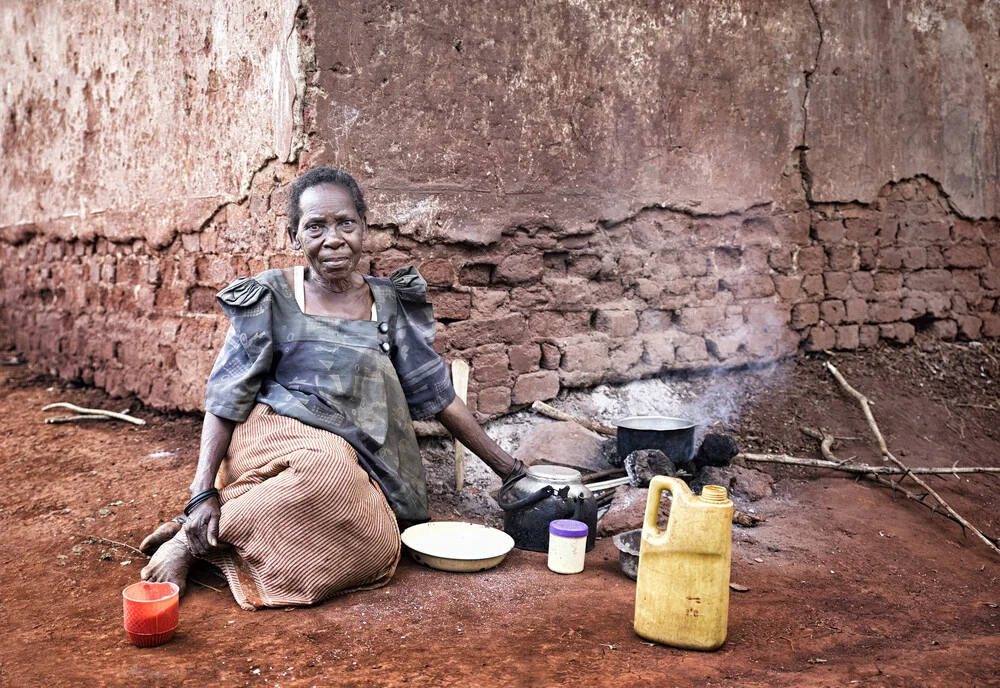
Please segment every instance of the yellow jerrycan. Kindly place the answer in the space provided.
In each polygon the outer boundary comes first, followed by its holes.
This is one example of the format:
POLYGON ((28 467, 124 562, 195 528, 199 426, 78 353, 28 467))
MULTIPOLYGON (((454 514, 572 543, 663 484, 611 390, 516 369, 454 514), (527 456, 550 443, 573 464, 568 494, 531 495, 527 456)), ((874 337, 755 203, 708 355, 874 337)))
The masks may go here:
POLYGON ((634 628, 639 636, 658 643, 686 649, 715 650, 727 639, 733 503, 728 498, 726 488, 706 484, 700 496, 695 496, 683 481, 673 477, 655 476, 650 484, 641 539, 635 605, 634 628), (659 529, 657 521, 662 490, 670 490, 673 499, 666 530, 659 529))

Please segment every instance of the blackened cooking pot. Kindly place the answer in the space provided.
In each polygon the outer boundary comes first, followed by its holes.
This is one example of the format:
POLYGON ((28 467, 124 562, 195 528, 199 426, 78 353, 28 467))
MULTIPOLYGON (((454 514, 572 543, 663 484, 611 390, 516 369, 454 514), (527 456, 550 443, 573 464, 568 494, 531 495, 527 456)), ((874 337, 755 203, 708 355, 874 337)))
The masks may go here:
POLYGON ((514 538, 516 548, 533 551, 548 552, 549 522, 558 519, 573 519, 585 523, 589 529, 586 551, 592 550, 595 545, 597 520, 597 503, 592 493, 582 482, 582 476, 579 471, 561 466, 538 465, 527 468, 525 473, 514 476, 501 487, 497 500, 504 513, 504 531, 514 538))
POLYGON ((679 418, 656 416, 635 416, 622 419, 617 422, 617 465, 622 465, 626 457, 634 451, 646 449, 657 449, 666 454, 675 465, 689 462, 694 455, 694 435, 697 425, 690 420, 679 418))

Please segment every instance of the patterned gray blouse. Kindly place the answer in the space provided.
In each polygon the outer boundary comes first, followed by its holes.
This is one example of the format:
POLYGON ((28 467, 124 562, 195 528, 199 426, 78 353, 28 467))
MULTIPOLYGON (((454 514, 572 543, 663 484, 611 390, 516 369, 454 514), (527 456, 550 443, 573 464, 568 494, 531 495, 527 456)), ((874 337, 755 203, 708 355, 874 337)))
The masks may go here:
POLYGON ((411 419, 430 417, 449 405, 455 396, 444 360, 432 348, 435 330, 432 308, 426 301, 426 283, 412 266, 399 269, 388 279, 364 276, 374 297, 378 321, 350 320, 302 313, 281 270, 269 270, 253 278, 240 278, 219 293, 218 300, 231 325, 206 387, 206 411, 241 423, 257 403, 265 403, 277 413, 342 436, 356 450, 360 464, 381 487, 399 520, 418 521, 428 520, 426 482, 411 419))

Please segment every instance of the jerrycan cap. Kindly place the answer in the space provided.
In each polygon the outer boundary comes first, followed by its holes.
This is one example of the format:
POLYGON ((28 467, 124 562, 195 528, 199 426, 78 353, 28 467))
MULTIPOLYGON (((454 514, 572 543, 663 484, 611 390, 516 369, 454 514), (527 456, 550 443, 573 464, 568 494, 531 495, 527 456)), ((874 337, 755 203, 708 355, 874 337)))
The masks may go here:
POLYGON ((702 501, 712 503, 723 503, 729 500, 726 488, 718 485, 705 485, 700 496, 702 501))

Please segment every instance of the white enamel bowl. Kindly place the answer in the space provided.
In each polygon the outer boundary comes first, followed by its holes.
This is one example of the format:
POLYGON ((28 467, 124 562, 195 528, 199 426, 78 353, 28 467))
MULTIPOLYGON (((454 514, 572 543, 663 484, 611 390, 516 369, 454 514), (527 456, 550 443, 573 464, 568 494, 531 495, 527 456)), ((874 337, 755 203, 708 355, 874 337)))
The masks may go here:
POLYGON ((458 572, 475 572, 489 569, 501 563, 515 544, 513 538, 503 531, 481 525, 464 522, 452 522, 443 521, 424 523, 407 528, 402 534, 401 539, 417 562, 438 570, 458 572))

